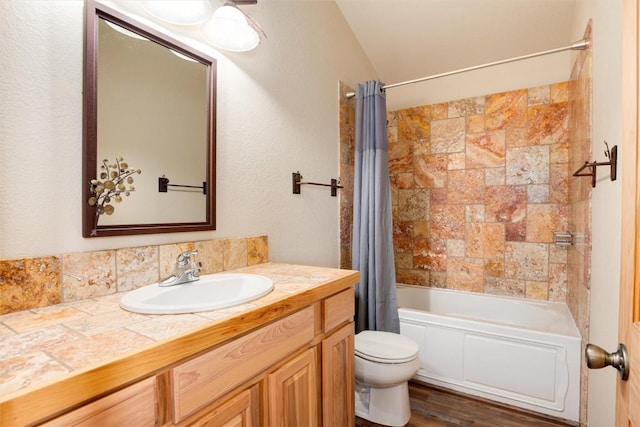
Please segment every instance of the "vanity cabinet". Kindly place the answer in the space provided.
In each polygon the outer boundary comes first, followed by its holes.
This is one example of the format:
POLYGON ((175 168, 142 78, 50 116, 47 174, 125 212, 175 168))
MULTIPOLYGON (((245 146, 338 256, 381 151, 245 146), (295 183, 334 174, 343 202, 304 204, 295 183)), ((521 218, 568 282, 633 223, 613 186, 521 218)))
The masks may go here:
POLYGON ((258 384, 242 391, 230 399, 220 404, 210 411, 205 413, 203 416, 184 425, 199 427, 246 427, 259 426, 261 414, 260 407, 260 388, 258 384))
POLYGON ((173 369, 175 423, 180 425, 217 426, 243 426, 296 427, 303 426, 348 427, 354 425, 354 377, 353 364, 354 326, 353 321, 354 289, 348 289, 288 317, 211 351, 173 369), (216 400, 230 391, 244 388, 243 382, 249 380, 252 399, 247 389, 209 413, 210 408, 217 404, 216 400), (262 408, 255 409, 256 401, 262 401, 262 408), (201 416, 205 412, 212 415, 201 416))
POLYGON ((355 418, 354 371, 354 324, 350 323, 341 328, 324 340, 321 345, 322 351, 322 408, 323 412, 322 423, 323 427, 348 426, 353 426, 355 418))
POLYGON ((43 424, 47 426, 91 426, 102 425, 234 427, 266 426, 273 427, 354 426, 354 398, 353 345, 354 341, 353 310, 354 289, 350 288, 320 300, 309 299, 305 307, 250 330, 183 360, 179 360, 147 374, 147 378, 114 390, 43 424))
POLYGON ((310 348, 267 376, 268 404, 269 408, 267 426, 312 426, 317 425, 318 415, 317 366, 316 348, 310 348))
POLYGON ((41 425, 48 427, 93 426, 122 426, 126 425, 147 426, 156 426, 156 382, 155 377, 151 377, 113 393, 65 414, 41 425))

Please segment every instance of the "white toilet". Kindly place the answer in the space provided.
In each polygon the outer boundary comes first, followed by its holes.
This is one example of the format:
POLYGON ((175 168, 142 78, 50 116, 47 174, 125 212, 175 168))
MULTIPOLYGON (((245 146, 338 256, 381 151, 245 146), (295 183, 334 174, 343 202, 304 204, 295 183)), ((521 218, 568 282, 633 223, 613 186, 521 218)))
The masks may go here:
POLYGON ((377 331, 362 331, 355 336, 355 368, 356 388, 355 397, 356 407, 355 411, 357 416, 378 424, 390 426, 403 426, 407 424, 411 415, 408 390, 408 380, 412 378, 419 368, 418 345, 409 338, 393 333, 377 331))

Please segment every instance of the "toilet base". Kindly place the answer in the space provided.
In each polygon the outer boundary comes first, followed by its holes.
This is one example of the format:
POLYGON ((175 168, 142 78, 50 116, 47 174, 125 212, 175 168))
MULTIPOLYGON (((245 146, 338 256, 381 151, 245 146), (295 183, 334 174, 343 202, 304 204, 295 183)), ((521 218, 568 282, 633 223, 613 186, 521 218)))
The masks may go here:
POLYGON ((356 394, 355 398, 356 406, 355 410, 356 416, 378 424, 397 427, 404 426, 409 422, 411 415, 409 400, 408 385, 406 381, 396 386, 385 388, 378 388, 367 386, 356 381, 356 394))

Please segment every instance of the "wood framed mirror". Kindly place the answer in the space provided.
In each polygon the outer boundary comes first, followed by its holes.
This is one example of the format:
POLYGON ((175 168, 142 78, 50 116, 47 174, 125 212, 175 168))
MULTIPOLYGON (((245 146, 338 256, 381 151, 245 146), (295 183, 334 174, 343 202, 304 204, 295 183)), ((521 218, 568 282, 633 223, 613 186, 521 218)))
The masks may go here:
POLYGON ((120 12, 93 0, 86 0, 84 65, 82 198, 83 236, 88 237, 215 230, 216 64, 214 59, 120 12))

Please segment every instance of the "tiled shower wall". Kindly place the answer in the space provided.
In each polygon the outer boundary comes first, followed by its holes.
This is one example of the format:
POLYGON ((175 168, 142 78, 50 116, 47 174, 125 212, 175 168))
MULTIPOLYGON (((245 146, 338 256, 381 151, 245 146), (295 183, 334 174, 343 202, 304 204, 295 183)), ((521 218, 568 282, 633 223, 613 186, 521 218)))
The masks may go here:
POLYGON ((388 114, 389 153, 394 215, 394 239, 397 281, 401 283, 537 299, 565 300, 567 265, 566 249, 553 245, 553 231, 566 231, 568 222, 568 83, 550 85, 395 111, 388 114))
POLYGON ((197 260, 202 263, 201 275, 268 262, 268 236, 257 236, 244 238, 220 239, 99 251, 7 260, 0 260, 0 314, 74 301, 131 290, 157 281, 172 274, 177 255, 187 250, 198 249, 197 260))
MULTIPOLYGON (((580 177, 569 180, 569 203, 570 207, 569 228, 573 236, 574 243, 568 250, 567 304, 582 337, 583 350, 589 338, 592 227, 591 222, 591 198, 592 194, 591 179, 587 177, 580 177)), ((569 128, 569 169, 571 174, 586 162, 592 159, 592 49, 578 51, 573 63, 569 92, 571 118, 569 128)), ((581 411, 580 415, 581 425, 587 425, 588 370, 584 362, 581 366, 581 411)), ((591 23, 590 21, 583 37, 588 40, 592 40, 591 23)))
MULTIPOLYGON (((388 114, 389 155, 394 217, 394 245, 397 282, 402 283, 538 299, 565 300, 567 278, 567 249, 553 245, 553 231, 567 231, 569 210, 568 201, 568 82, 395 111, 388 114)), ((340 112, 341 142, 341 176, 352 180, 353 103, 342 96, 340 112)), ((349 237, 352 211, 344 200, 341 204, 341 255, 350 250, 349 237)))

